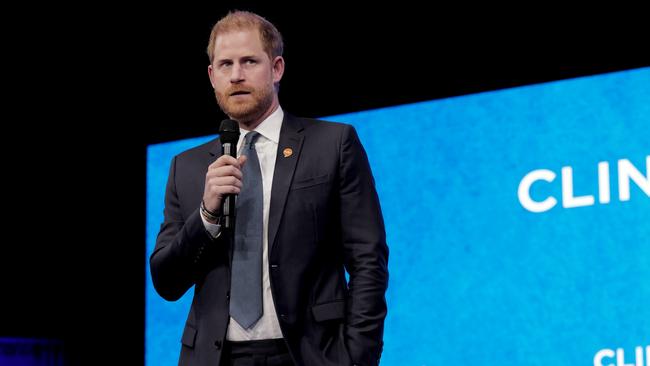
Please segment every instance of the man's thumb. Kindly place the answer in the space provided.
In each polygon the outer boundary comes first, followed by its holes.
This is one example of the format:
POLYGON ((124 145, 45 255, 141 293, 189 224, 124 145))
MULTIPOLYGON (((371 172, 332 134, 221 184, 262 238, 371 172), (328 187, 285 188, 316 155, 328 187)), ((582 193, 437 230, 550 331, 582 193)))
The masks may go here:
POLYGON ((243 166, 247 160, 247 156, 246 155, 242 155, 238 157, 238 161, 240 165, 240 167, 244 167, 243 166))

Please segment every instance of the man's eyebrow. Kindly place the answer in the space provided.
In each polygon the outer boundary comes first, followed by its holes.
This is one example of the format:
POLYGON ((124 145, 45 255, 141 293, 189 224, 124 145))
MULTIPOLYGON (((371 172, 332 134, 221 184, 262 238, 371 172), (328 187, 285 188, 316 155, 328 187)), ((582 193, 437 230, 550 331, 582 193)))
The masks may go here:
MULTIPOLYGON (((235 59, 242 60, 254 59, 258 59, 261 57, 260 56, 252 54, 248 55, 246 55, 235 58, 235 59)), ((232 62, 233 60, 233 58, 219 58, 215 59, 216 64, 217 63, 228 61, 232 62)))

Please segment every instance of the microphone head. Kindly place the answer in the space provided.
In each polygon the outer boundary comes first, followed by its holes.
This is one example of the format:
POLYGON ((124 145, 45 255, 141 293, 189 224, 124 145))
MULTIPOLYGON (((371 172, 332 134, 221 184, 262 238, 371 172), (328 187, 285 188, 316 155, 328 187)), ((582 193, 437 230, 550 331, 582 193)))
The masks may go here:
POLYGON ((219 130, 221 144, 230 143, 236 145, 238 141, 240 134, 239 126, 237 122, 230 119, 226 119, 221 122, 219 130))

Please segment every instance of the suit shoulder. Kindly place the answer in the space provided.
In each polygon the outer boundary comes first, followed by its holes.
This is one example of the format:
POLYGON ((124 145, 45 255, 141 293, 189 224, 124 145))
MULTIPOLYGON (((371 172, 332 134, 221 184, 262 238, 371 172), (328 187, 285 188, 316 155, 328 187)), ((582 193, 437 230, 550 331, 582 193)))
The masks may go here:
POLYGON ((351 127, 352 126, 346 123, 330 121, 320 119, 308 118, 299 118, 305 128, 315 128, 330 129, 334 129, 338 130, 351 127))
POLYGON ((314 133, 332 135, 340 136, 347 133, 355 128, 351 125, 346 123, 323 120, 319 119, 309 118, 298 118, 300 122, 305 129, 306 132, 310 133, 314 133))
POLYGON ((176 159, 182 161, 194 160, 197 158, 202 158, 211 152, 220 152, 219 138, 217 137, 207 142, 194 147, 189 148, 183 151, 175 156, 176 159))

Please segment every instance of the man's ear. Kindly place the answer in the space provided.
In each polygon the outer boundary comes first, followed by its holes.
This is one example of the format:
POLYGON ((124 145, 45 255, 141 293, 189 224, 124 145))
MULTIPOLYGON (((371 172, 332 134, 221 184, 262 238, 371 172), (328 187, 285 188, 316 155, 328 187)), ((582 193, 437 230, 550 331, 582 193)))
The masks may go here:
POLYGON ((213 89, 216 88, 213 79, 213 70, 212 65, 209 65, 208 68, 208 75, 210 80, 211 86, 212 84, 213 89))
POLYGON ((281 79, 283 75, 285 66, 285 64, 284 60, 282 56, 276 56, 273 61, 272 63, 273 75, 273 81, 274 83, 278 83, 281 79))

